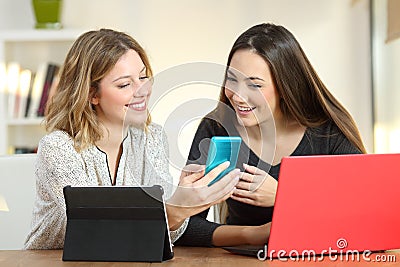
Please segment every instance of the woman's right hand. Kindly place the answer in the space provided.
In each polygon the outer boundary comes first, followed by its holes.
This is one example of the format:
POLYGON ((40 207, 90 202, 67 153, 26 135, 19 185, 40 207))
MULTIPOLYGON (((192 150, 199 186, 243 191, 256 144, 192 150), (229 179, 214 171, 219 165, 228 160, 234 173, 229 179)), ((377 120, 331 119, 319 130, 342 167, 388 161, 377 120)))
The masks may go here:
POLYGON ((220 174, 224 170, 229 166, 229 162, 225 162, 216 167, 206 175, 204 175, 204 166, 200 165, 189 165, 184 168, 181 175, 179 184, 172 196, 167 202, 167 214, 171 229, 177 228, 184 219, 197 214, 207 209, 213 205, 222 202, 231 196, 239 180, 240 170, 236 169, 227 174, 218 181, 210 186, 207 185, 220 174))
MULTIPOLYGON (((173 205, 197 209, 199 208, 203 210, 213 205, 225 200, 231 196, 235 187, 239 180, 240 170, 236 169, 232 171, 210 186, 207 185, 220 174, 224 170, 229 166, 229 162, 224 162, 212 170, 206 175, 204 175, 204 166, 192 164, 186 166, 182 171, 179 184, 171 198, 168 200, 168 204, 173 205), (204 206, 204 209, 200 208, 204 206)), ((197 212, 193 214, 199 213, 197 212)))

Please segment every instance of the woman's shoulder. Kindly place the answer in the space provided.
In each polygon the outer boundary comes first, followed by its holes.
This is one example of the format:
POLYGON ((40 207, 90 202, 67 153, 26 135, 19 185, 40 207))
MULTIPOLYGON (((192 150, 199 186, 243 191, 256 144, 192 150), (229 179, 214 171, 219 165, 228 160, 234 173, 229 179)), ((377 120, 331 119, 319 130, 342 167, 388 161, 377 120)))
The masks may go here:
POLYGON ((226 123, 222 122, 215 118, 211 116, 204 116, 206 117, 202 118, 198 127, 198 132, 203 134, 206 136, 216 136, 214 135, 224 136, 228 135, 228 133, 234 134, 238 133, 237 132, 232 123, 226 123))
POLYGON ((69 146, 69 145, 73 146, 73 140, 71 136, 67 133, 64 131, 58 130, 56 130, 49 133, 42 137, 39 143, 40 146, 69 146))
POLYGON ((73 139, 64 131, 57 130, 47 134, 43 136, 39 143, 38 150, 38 154, 39 158, 46 158, 47 160, 51 159, 56 160, 63 160, 67 157, 72 157, 70 156, 75 155, 79 152, 75 151, 73 139))
POLYGON ((325 122, 318 126, 313 128, 309 128, 309 129, 312 133, 317 134, 323 136, 330 136, 340 134, 341 132, 337 125, 331 120, 329 120, 325 122))
POLYGON ((306 151, 311 154, 348 154, 359 153, 359 150, 354 146, 340 129, 334 122, 330 120, 324 123, 317 127, 307 129, 307 137, 309 137, 304 140, 308 143, 301 143, 302 151, 306 151))

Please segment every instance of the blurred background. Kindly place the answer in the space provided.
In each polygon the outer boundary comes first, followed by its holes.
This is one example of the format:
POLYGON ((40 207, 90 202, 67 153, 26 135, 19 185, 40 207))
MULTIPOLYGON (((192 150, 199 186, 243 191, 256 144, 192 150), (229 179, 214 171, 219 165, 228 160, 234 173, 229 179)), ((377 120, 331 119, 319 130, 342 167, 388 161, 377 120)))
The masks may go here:
MULTIPOLYGON (((152 119, 165 126, 170 144, 171 171, 176 180, 186 159, 199 119, 216 106, 225 63, 233 42, 244 31, 257 23, 270 22, 283 25, 292 32, 301 45, 315 69, 329 89, 344 105, 354 117, 369 153, 400 153, 400 39, 400 0, 201 0, 171 0, 167 1, 153 0, 62 0, 61 19, 62 30, 35 29, 35 18, 31 0, 0 0, 0 155, 35 152, 39 140, 45 133, 42 123, 43 117, 25 108, 25 114, 20 104, 16 115, 18 99, 16 92, 42 87, 49 73, 55 74, 54 65, 60 66, 72 42, 84 31, 102 28, 110 28, 127 32, 137 39, 149 55, 156 79, 151 102, 152 119)), ((0 185, 0 249, 20 249, 28 232, 33 201, 35 196, 33 175, 35 154, 26 154, 19 157, 0 157, 0 169, 3 174, 0 185)))
MULTIPOLYGON (((147 52, 156 75, 183 64, 197 62, 208 62, 222 65, 226 63, 228 53, 237 36, 251 26, 263 22, 271 22, 282 25, 289 29, 299 41, 317 72, 330 90, 344 105, 354 117, 359 127, 368 152, 375 153, 400 152, 400 109, 397 103, 400 99, 400 75, 396 75, 400 66, 400 42, 397 38, 387 42, 388 15, 388 5, 391 0, 279 0, 227 0, 215 1, 211 0, 195 1, 173 0, 168 1, 102 0, 63 0, 61 21, 63 26, 62 31, 73 29, 79 32, 106 27, 124 31, 130 34, 141 43, 147 52)), ((219 87, 207 84, 193 84, 171 88, 164 88, 156 92, 158 105, 153 112, 154 121, 161 123, 166 121, 171 106, 178 106, 196 97, 207 99, 217 99, 219 87)), ((0 0, 0 32, 33 29, 35 24, 31 0, 0 0)), ((177 148, 184 157, 188 151, 192 136, 197 125, 196 121, 178 126, 178 135, 182 135, 177 148)), ((199 106, 200 113, 206 114, 214 106, 212 100, 210 105, 199 106)), ((400 15, 400 11, 397 3, 396 15, 400 15)))

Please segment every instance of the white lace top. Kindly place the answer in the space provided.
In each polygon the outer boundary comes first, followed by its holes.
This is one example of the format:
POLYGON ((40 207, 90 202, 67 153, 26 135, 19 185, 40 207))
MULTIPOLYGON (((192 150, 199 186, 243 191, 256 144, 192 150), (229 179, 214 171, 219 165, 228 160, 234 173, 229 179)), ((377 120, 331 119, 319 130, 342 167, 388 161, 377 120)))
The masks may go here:
MULTIPOLYGON (((72 138, 66 133, 62 131, 55 131, 48 134, 41 139, 38 150, 38 157, 36 165, 36 199, 34 207, 31 228, 24 245, 24 249, 56 249, 63 248, 66 225, 66 211, 63 193, 63 187, 67 185, 76 186, 111 186, 112 182, 107 163, 107 155, 94 145, 79 153, 74 149, 72 138)), ((173 180, 169 172, 168 157, 168 144, 166 135, 161 126, 153 123, 148 126, 147 132, 131 127, 123 143, 123 150, 116 175, 116 186, 149 186, 159 183, 164 189, 166 200, 173 194, 173 180)), ((187 226, 188 218, 180 228, 170 232, 172 241, 175 242, 183 233, 187 226)))

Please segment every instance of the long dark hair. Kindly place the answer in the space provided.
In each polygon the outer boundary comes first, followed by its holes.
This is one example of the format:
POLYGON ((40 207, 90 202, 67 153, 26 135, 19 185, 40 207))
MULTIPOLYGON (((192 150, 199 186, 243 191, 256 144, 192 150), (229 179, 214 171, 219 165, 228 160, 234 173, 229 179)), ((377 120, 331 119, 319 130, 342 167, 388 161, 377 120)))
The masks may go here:
MULTIPOLYGON (((349 140, 353 144, 362 152, 366 153, 360 133, 353 118, 350 114, 342 105, 329 91, 319 77, 306 56, 304 52, 292 33, 282 26, 276 25, 269 23, 263 23, 250 28, 240 35, 235 42, 228 56, 227 69, 235 52, 242 49, 249 50, 256 53, 262 57, 269 66, 274 84, 280 97, 280 107, 285 118, 295 120, 305 127, 313 128, 321 125, 330 120, 334 122, 337 126, 349 140)), ((231 107, 231 105, 225 94, 224 89, 226 78, 226 72, 224 84, 219 97, 221 102, 231 107)))

